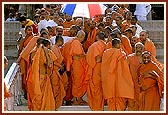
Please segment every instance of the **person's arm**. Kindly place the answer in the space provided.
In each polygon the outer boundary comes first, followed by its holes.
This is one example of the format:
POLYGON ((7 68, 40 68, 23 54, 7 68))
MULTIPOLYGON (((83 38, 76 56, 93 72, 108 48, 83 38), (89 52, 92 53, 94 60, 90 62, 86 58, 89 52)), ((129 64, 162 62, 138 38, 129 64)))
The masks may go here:
POLYGON ((21 39, 19 46, 18 52, 18 56, 19 56, 23 49, 23 47, 25 39, 21 39))

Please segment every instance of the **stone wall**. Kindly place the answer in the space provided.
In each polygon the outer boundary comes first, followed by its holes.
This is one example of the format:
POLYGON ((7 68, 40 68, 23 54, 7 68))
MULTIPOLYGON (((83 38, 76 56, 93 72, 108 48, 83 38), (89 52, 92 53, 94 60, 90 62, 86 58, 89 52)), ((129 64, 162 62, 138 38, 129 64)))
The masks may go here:
POLYGON ((5 71, 5 75, 6 74, 9 68, 12 64, 17 58, 18 54, 17 46, 17 42, 16 42, 19 37, 19 32, 21 28, 21 26, 20 22, 4 22, 4 26, 3 30, 4 32, 4 36, 1 37, 3 37, 2 40, 3 45, 2 46, 4 49, 4 55, 7 56, 7 57, 9 61, 8 67, 5 71))

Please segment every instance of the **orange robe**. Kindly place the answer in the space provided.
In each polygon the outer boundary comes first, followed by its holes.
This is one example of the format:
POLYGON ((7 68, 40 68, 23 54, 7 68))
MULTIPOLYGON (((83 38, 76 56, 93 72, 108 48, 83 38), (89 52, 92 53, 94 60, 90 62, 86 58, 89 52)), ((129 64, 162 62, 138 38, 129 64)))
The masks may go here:
POLYGON ((121 23, 127 27, 130 27, 131 25, 131 23, 126 20, 125 20, 121 23))
POLYGON ((129 39, 124 35, 123 34, 121 38, 120 38, 122 46, 121 44, 121 48, 125 51, 126 55, 132 54, 132 49, 129 39))
POLYGON ((148 38, 147 39, 144 45, 144 50, 147 51, 151 52, 152 56, 155 57, 156 57, 156 48, 153 42, 148 38))
POLYGON ((163 70, 164 66, 165 65, 154 57, 152 55, 152 60, 155 64, 156 62, 157 67, 158 66, 160 70, 163 70))
MULTIPOLYGON (((11 97, 10 96, 10 94, 4 81, 4 99, 11 97)), ((6 105, 4 102, 4 111, 6 111, 7 110, 6 105)))
POLYGON ((53 45, 51 49, 53 51, 57 58, 56 62, 55 60, 54 63, 54 70, 50 78, 51 79, 51 83, 53 91, 55 102, 55 109, 57 109, 62 105, 63 99, 66 95, 65 89, 64 87, 65 85, 63 79, 64 81, 63 77, 66 77, 67 78, 66 74, 64 74, 61 76, 58 71, 59 67, 55 65, 55 64, 60 65, 62 65, 63 59, 63 57, 59 48, 57 45, 53 45))
POLYGON ((26 78, 27 74, 28 66, 29 61, 24 59, 22 54, 24 53, 21 53, 24 52, 25 49, 31 40, 32 38, 33 40, 33 35, 29 36, 22 44, 23 44, 23 50, 22 51, 20 54, 20 58, 19 56, 20 60, 19 63, 21 74, 22 72, 22 87, 24 92, 26 93, 27 87, 26 78))
POLYGON ((106 100, 107 98, 108 109, 111 110, 118 110, 122 111, 126 109, 126 104, 127 98, 133 99, 134 97, 134 87, 128 64, 125 54, 119 49, 111 48, 112 49, 108 49, 103 53, 101 69, 101 74, 103 91, 103 95, 106 100))
POLYGON ((88 82, 87 93, 88 103, 91 109, 91 110, 96 111, 100 111, 104 110, 104 101, 102 87, 100 71, 101 66, 101 62, 97 62, 96 59, 97 55, 98 56, 102 57, 104 51, 106 47, 106 45, 104 41, 102 40, 100 40, 94 43, 90 46, 86 55, 87 63, 88 64, 87 71, 87 75, 86 73, 88 82))
POLYGON ((128 55, 129 66, 131 74, 133 79, 134 85, 134 99, 129 99, 128 102, 128 111, 138 111, 139 109, 139 99, 140 89, 138 83, 138 79, 137 70, 141 64, 140 63, 138 60, 138 58, 135 53, 128 55))
POLYGON ((125 13, 129 11, 127 8, 121 8, 121 6, 118 10, 118 13, 122 15, 124 18, 125 13))
MULTIPOLYGON (((44 49, 40 46, 33 58, 32 69, 33 83, 34 91, 34 95, 32 101, 32 105, 33 111, 54 111, 55 109, 55 102, 52 90, 51 82, 49 76, 50 78, 51 73, 49 73, 50 68, 44 65, 48 64, 47 63, 47 60, 45 54, 44 49)), ((50 57, 52 61, 56 60, 56 58, 54 54, 51 53, 54 53, 50 51, 48 52, 50 57)))
POLYGON ((126 25, 122 24, 118 27, 120 27, 121 33, 125 33, 123 32, 131 26, 126 24, 124 24, 126 25))
POLYGON ((70 22, 66 21, 63 22, 63 28, 70 28, 73 24, 74 26, 74 21, 72 19, 70 22))
POLYGON ((33 37, 33 35, 29 36, 26 40, 27 41, 23 41, 25 42, 23 43, 25 48, 29 42, 30 42, 33 37))
POLYGON ((162 71, 157 67, 155 63, 151 62, 149 62, 149 63, 141 65, 140 68, 138 68, 139 83, 140 87, 140 106, 139 110, 144 111, 160 111, 160 97, 161 99, 163 95, 164 81, 164 77, 162 71))
POLYGON ((97 28, 95 28, 89 32, 87 38, 87 39, 84 44, 84 48, 86 52, 87 50, 91 44, 93 44, 95 42, 97 33, 97 28))
MULTIPOLYGON (((71 71, 71 68, 72 58, 70 54, 70 48, 71 44, 74 39, 75 38, 72 39, 64 44, 61 49, 61 52, 64 59, 64 63, 66 67, 66 71, 71 71)), ((72 76, 68 76, 68 85, 66 91, 66 95, 64 99, 66 101, 71 101, 73 97, 72 92, 72 76)))
POLYGON ((29 55, 32 49, 35 47, 37 40, 40 36, 34 36, 27 45, 24 49, 20 54, 19 58, 23 58, 27 63, 29 60, 29 55))
POLYGON ((83 49, 82 45, 78 39, 74 39, 72 43, 71 44, 70 51, 70 55, 71 55, 73 59, 71 64, 72 70, 71 69, 72 79, 72 95, 75 97, 79 98, 83 96, 85 94, 86 90, 86 85, 84 81, 85 79, 86 74, 85 76, 86 63, 86 59, 85 57, 81 57, 78 59, 74 59, 73 56, 76 55, 85 54, 83 49))
POLYGON ((27 96, 28 108, 31 112, 32 108, 32 100, 34 95, 34 91, 33 88, 34 90, 33 83, 32 68, 32 62, 31 64, 33 56, 31 55, 34 55, 37 51, 38 48, 36 47, 30 52, 29 61, 30 61, 28 66, 28 70, 26 79, 27 87, 27 96))

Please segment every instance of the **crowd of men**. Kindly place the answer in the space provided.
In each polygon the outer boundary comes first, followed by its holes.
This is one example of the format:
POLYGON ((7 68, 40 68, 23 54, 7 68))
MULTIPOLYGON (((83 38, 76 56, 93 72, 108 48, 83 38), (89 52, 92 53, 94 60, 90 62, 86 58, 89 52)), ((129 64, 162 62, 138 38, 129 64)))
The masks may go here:
POLYGON ((36 9, 35 20, 33 21, 22 15, 20 17, 20 21, 23 27, 22 36, 17 42, 19 47, 18 52, 18 61, 22 75, 22 84, 24 93, 28 103, 28 109, 31 111, 54 111, 63 105, 89 105, 90 109, 94 111, 103 111, 105 105, 108 105, 108 111, 125 111, 126 109, 130 111, 160 111, 160 100, 163 96, 164 80, 163 72, 162 72, 164 65, 156 59, 156 49, 154 43, 150 40, 148 31, 143 29, 139 24, 136 16, 131 13, 127 6, 129 5, 120 4, 118 6, 118 10, 106 9, 106 10, 104 15, 98 15, 93 18, 73 17, 67 14, 62 13, 58 13, 61 8, 55 9, 51 9, 47 4, 45 8, 40 9, 36 9), (87 98, 87 101, 82 98, 85 94, 87 98))

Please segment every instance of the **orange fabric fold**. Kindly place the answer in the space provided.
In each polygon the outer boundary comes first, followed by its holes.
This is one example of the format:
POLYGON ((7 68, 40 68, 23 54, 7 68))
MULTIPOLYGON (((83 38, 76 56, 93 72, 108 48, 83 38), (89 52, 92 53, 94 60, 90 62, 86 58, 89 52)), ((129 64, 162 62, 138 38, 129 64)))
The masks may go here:
POLYGON ((160 111, 160 98, 162 98, 163 94, 162 95, 164 88, 164 76, 162 72, 157 66, 155 63, 151 62, 149 62, 149 63, 141 65, 138 69, 139 82, 140 88, 141 86, 140 99, 140 110, 143 111, 160 111))
MULTIPOLYGON (((86 90, 86 85, 84 81, 85 79, 86 74, 85 76, 86 62, 86 58, 84 57, 80 57, 80 59, 79 60, 73 59, 71 64, 70 64, 72 68, 71 70, 72 76, 72 95, 75 97, 79 98, 83 96, 85 94, 86 90)), ((73 42, 71 43, 70 52, 71 57, 72 57, 77 54, 82 55, 82 54, 84 55, 85 54, 83 49, 82 45, 78 39, 77 39, 73 40, 73 42)))
POLYGON ((23 43, 25 48, 27 45, 33 37, 33 35, 32 35, 30 36, 26 39, 27 40, 23 42, 25 43, 23 43))
POLYGON ((148 38, 147 39, 144 45, 144 50, 147 51, 151 52, 152 56, 155 57, 156 57, 156 47, 155 47, 153 42, 148 38))
MULTIPOLYGON (((66 71, 71 71, 71 68, 72 58, 70 54, 70 50, 71 44, 75 38, 72 39, 64 44, 61 49, 61 52, 64 59, 64 63, 66 67, 66 71)), ((72 92, 72 75, 68 77, 68 85, 66 91, 66 96, 64 98, 65 101, 71 101, 73 97, 72 92)))
POLYGON ((138 82, 138 79, 137 70, 140 66, 141 65, 140 62, 139 62, 137 57, 135 53, 128 55, 128 59, 130 71, 133 79, 134 85, 134 99, 129 99, 128 102, 128 110, 131 111, 138 111, 139 109, 139 98, 140 90, 138 82))
POLYGON ((55 65, 55 64, 62 65, 63 59, 63 57, 60 50, 58 46, 54 45, 53 45, 51 49, 54 53, 56 55, 57 59, 58 60, 54 61, 54 71, 53 72, 50 79, 51 79, 51 83, 53 91, 55 102, 55 109, 57 109, 62 105, 63 99, 66 95, 65 88, 65 84, 68 84, 64 82, 68 81, 66 80, 68 79, 67 76, 65 76, 65 73, 64 75, 65 77, 64 78, 66 77, 66 79, 64 79, 62 77, 63 75, 61 76, 58 71, 59 67, 55 65), (67 81, 62 81, 65 80, 67 81))
POLYGON ((90 32, 88 34, 87 39, 84 44, 84 47, 86 51, 92 43, 93 44, 96 39, 97 32, 97 28, 95 28, 90 32))
POLYGON ((124 35, 123 34, 120 40, 121 40, 121 48, 125 51, 126 55, 132 54, 132 49, 129 39, 124 35))
POLYGON ((32 75, 34 79, 33 78, 34 95, 32 101, 32 105, 33 111, 54 111, 55 109, 55 102, 52 90, 50 79, 48 74, 44 74, 40 71, 43 67, 44 69, 44 64, 46 63, 46 59, 44 51, 42 47, 43 46, 40 46, 35 55, 33 58, 32 69, 32 75))
POLYGON ((104 101, 102 88, 101 77, 100 73, 101 63, 96 62, 96 57, 98 56, 102 57, 104 51, 106 47, 106 45, 104 41, 102 40, 95 42, 90 46, 86 55, 87 63, 88 64, 87 67, 87 74, 86 72, 87 77, 86 79, 88 83, 87 89, 87 93, 88 103, 91 109, 92 110, 96 111, 100 111, 104 110, 104 101))
MULTIPOLYGON (((112 49, 107 49, 104 53, 102 59, 101 73, 102 81, 103 92, 104 98, 108 100, 109 99, 122 98, 126 99, 127 98, 133 99, 134 97, 134 86, 130 72, 127 60, 126 59, 126 55, 119 50, 120 49, 110 48, 112 49)), ((117 106, 121 106, 122 109, 122 106, 126 105, 125 101, 121 101, 125 103, 123 103, 117 102, 112 105, 117 106)), ((115 108, 113 107, 108 107, 111 108, 115 108)), ((108 104, 108 106, 112 106, 110 105, 108 104)))
POLYGON ((19 58, 19 63, 18 61, 22 75, 22 87, 25 94, 27 91, 27 86, 26 79, 28 70, 29 60, 29 56, 31 51, 32 51, 36 44, 36 42, 39 37, 40 36, 34 36, 32 39, 30 36, 31 39, 20 54, 18 60, 19 58))

